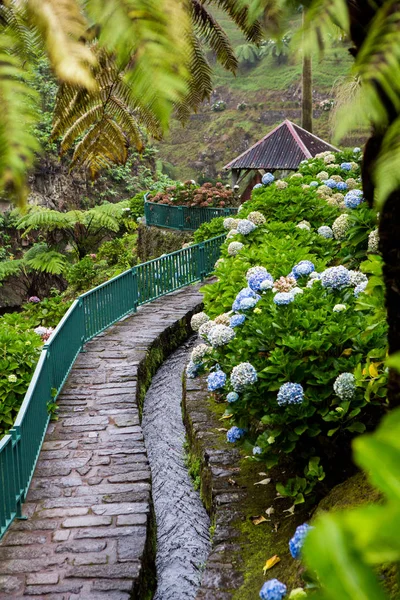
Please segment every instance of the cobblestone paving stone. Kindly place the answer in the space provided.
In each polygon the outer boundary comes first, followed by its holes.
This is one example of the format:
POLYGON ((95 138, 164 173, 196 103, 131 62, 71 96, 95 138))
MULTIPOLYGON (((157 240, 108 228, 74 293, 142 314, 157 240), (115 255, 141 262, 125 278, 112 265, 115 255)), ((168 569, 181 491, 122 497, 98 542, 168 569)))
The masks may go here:
POLYGON ((140 308, 137 314, 122 321, 86 345, 85 353, 80 354, 58 400, 60 420, 50 423, 23 512, 27 519, 14 522, 0 544, 0 599, 13 598, 55 600, 128 600, 138 584, 146 545, 151 501, 151 476, 139 418, 138 399, 138 373, 148 350, 161 334, 199 306, 202 299, 197 287, 189 287, 140 308))

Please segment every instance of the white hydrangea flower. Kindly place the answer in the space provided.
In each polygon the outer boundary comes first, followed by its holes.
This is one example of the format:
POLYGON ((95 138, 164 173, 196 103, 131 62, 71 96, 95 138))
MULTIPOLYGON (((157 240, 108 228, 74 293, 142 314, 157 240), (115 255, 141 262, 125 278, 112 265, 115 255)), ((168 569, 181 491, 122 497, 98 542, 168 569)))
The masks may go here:
POLYGON ((264 216, 261 212, 257 211, 251 211, 247 217, 247 219, 256 225, 260 225, 265 224, 266 220, 264 216))
POLYGON ((236 229, 233 229, 229 230, 227 235, 226 238, 227 239, 229 239, 233 237, 238 234, 238 231, 236 229))
POLYGON ((318 181, 323 181, 329 179, 329 174, 325 171, 321 171, 316 175, 316 179, 320 180, 318 181))
POLYGON ((235 256, 241 251, 244 246, 241 242, 231 242, 229 245, 227 250, 229 255, 231 256, 235 256))
POLYGON ((300 222, 296 225, 297 228, 305 230, 311 230, 311 226, 309 222, 305 220, 304 220, 300 222))
POLYGON ((355 287, 361 284, 368 283, 368 277, 363 273, 359 271, 355 270, 351 270, 349 271, 350 275, 350 285, 354 287, 355 287))
POLYGON ((299 287, 296 286, 296 287, 291 290, 291 293, 295 295, 299 294, 303 294, 304 292, 304 290, 299 287))
POLYGON ((233 388, 236 392, 240 392, 244 390, 247 386, 252 385, 258 381, 257 373, 254 367, 249 362, 244 362, 234 367, 231 374, 230 379, 233 388))
POLYGON ((208 339, 213 348, 216 348, 228 344, 235 336, 235 331, 231 328, 224 325, 215 325, 211 330, 208 335, 208 339))
POLYGON ((349 190, 355 189, 358 188, 358 182, 353 178, 349 178, 345 180, 349 190))
POLYGON ((225 262, 223 258, 219 258, 214 265, 214 269, 216 269, 220 266, 225 262))
POLYGON ((320 226, 317 231, 318 235, 327 239, 329 239, 333 238, 333 233, 332 229, 328 226, 320 226))
POLYGON ((345 372, 340 374, 336 379, 333 386, 335 392, 341 400, 348 400, 352 399, 355 393, 356 389, 355 382, 355 378, 353 374, 345 372))
POLYGON ((210 347, 205 344, 200 344, 194 348, 191 354, 191 360, 193 363, 197 365, 202 363, 202 359, 211 351, 210 347))
POLYGON ((336 304, 333 308, 333 312, 342 312, 346 310, 347 308, 345 304, 336 304))
POLYGON ((201 325, 198 331, 199 336, 204 339, 207 339, 210 332, 216 325, 214 321, 213 320, 209 320, 201 325))
POLYGON ((330 179, 331 179, 336 182, 342 182, 343 180, 343 178, 341 176, 337 175, 331 175, 330 179))
POLYGON ((223 227, 227 230, 235 229, 237 225, 238 221, 238 220, 231 217, 227 217, 229 218, 224 219, 223 223, 223 227))
POLYGON ((276 188, 281 190, 287 188, 288 184, 286 181, 281 180, 277 180, 275 183, 276 188))
POLYGON ((333 193, 332 189, 325 185, 321 185, 316 191, 317 195, 322 197, 331 196, 333 195, 333 193))
POLYGON ((369 234, 368 239, 368 251, 372 253, 378 253, 379 249, 379 234, 378 229, 375 229, 369 234))
POLYGON ((335 155, 330 153, 326 155, 323 160, 325 161, 323 162, 327 165, 335 162, 335 155))
POLYGON ((294 174, 289 178, 292 179, 299 179, 303 178, 303 175, 300 173, 296 173, 294 174))
POLYGON ((216 324, 220 325, 224 325, 229 326, 230 320, 230 313, 223 313, 215 318, 214 320, 216 324))
POLYGON ((347 231, 350 227, 349 215, 346 212, 337 218, 334 222, 332 226, 333 233, 336 240, 343 240, 346 236, 347 231))
POLYGON ((202 325, 210 320, 206 313, 204 312, 200 312, 193 315, 190 322, 191 326, 194 331, 198 332, 200 327, 202 325))

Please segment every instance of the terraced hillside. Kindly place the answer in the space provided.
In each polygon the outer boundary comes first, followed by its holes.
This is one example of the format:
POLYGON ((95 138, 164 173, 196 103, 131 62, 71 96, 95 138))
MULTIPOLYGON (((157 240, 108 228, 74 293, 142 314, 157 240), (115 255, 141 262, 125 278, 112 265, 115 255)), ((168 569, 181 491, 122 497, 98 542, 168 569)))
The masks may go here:
MULTIPOLYGON (((215 65, 215 88, 211 103, 206 103, 197 114, 193 115, 185 127, 174 120, 169 136, 159 145, 160 158, 169 174, 178 179, 214 179, 228 161, 247 148, 285 118, 300 122, 301 86, 301 62, 290 52, 288 56, 278 58, 271 55, 265 56, 253 65, 242 67, 236 77, 215 65), (222 99, 226 104, 225 111, 215 112, 212 108, 212 104, 222 99), (241 103, 245 103, 246 107, 238 108, 241 103)), ((314 117, 314 132, 329 141, 331 137, 329 123, 330 112, 320 108, 320 101, 334 99, 334 87, 349 70, 352 60, 348 52, 348 43, 338 42, 336 46, 328 50, 322 60, 315 56, 313 63, 314 117)), ((221 23, 230 36, 236 49, 245 41, 228 19, 218 16, 221 23)), ((343 145, 354 145, 362 142, 363 137, 355 135, 343 141, 343 145)), ((297 26, 294 21, 290 28, 297 26)))

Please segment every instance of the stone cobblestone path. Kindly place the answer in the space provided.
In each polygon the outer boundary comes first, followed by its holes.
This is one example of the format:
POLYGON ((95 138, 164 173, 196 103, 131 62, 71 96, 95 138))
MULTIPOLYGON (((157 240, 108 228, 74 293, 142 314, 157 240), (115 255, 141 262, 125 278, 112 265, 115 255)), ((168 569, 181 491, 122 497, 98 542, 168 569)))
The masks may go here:
POLYGON ((85 353, 80 354, 58 400, 59 420, 50 424, 23 512, 27 519, 15 521, 0 544, 0 599, 16 598, 54 600, 126 600, 140 597, 140 588, 146 575, 144 567, 151 544, 149 529, 151 502, 151 476, 139 416, 138 400, 146 373, 144 364, 156 342, 163 334, 171 351, 182 339, 182 328, 202 300, 197 287, 192 286, 153 302, 139 309, 137 314, 122 321, 87 344, 85 353))

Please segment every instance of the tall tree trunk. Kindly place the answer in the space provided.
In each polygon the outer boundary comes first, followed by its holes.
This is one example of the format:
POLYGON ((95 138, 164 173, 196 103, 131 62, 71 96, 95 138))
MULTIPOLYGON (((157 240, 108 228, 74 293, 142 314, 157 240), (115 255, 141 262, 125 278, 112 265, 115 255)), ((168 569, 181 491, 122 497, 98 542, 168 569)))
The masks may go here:
MULTIPOLYGON (((308 131, 312 133, 313 122, 312 91, 312 60, 310 55, 307 55, 303 50, 302 77, 302 119, 301 126, 308 131)), ((305 12, 303 8, 303 24, 304 26, 305 12)))
MULTIPOLYGON (((379 226, 379 248, 384 262, 383 273, 386 291, 385 301, 387 312, 389 354, 400 352, 400 188, 389 196, 380 213, 379 226)), ((367 142, 364 153, 362 170, 364 195, 369 205, 373 207, 374 195, 374 185, 372 176, 376 159, 380 151, 384 132, 374 134, 367 142)), ((392 369, 389 371, 388 400, 391 407, 400 406, 400 373, 392 369)), ((395 112, 390 116, 395 119, 395 112)))

